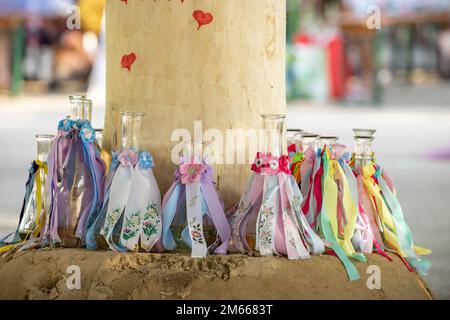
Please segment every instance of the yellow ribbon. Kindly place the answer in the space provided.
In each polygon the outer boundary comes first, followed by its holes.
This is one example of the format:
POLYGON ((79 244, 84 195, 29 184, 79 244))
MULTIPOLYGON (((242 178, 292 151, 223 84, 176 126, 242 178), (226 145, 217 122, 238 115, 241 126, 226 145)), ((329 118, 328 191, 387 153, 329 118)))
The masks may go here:
POLYGON ((41 219, 42 206, 43 202, 43 193, 42 189, 46 186, 42 186, 41 176, 42 172, 44 173, 44 177, 46 177, 48 173, 48 169, 47 164, 38 160, 37 159, 35 163, 39 166, 38 167, 35 178, 36 188, 36 195, 37 207, 36 226, 37 226, 34 232, 34 236, 37 237, 39 234, 44 224, 44 219, 41 219))
POLYGON ((381 231, 383 236, 386 243, 390 248, 395 250, 401 257, 406 257, 405 252, 401 248, 397 238, 395 224, 393 220, 392 216, 383 198, 382 197, 380 188, 375 182, 372 178, 376 171, 373 163, 370 163, 363 167, 364 184, 367 190, 372 197, 372 202, 374 205, 374 210, 377 214, 381 224, 381 231))
POLYGON ((48 168, 46 163, 36 160, 35 163, 38 167, 36 171, 35 177, 36 191, 37 213, 35 223, 36 227, 34 231, 29 231, 25 236, 23 240, 19 242, 0 247, 0 253, 4 253, 9 251, 13 249, 22 244, 28 240, 31 233, 33 233, 34 237, 37 237, 39 234, 45 221, 41 217, 43 200, 43 191, 42 193, 43 188, 41 178, 42 171, 45 177, 48 172, 48 168))
POLYGON ((337 237, 339 245, 343 248, 347 255, 352 255, 356 253, 356 252, 352 244, 351 240, 355 232, 356 224, 358 213, 358 208, 356 203, 351 194, 350 186, 347 180, 344 172, 341 166, 337 160, 333 160, 333 166, 336 172, 336 178, 342 183, 343 203, 343 214, 345 214, 346 219, 347 223, 344 228, 344 239, 338 238, 337 237))

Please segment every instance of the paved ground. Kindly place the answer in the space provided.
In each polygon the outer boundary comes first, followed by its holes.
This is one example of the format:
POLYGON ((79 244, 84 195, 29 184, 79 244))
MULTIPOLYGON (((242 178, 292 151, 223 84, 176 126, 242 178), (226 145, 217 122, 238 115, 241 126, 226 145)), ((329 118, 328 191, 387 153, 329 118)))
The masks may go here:
MULTIPOLYGON (((293 103, 288 112, 288 127, 298 127, 328 135, 339 135, 343 143, 352 145, 352 127, 371 127, 379 129, 374 147, 379 160, 395 179, 400 198, 408 221, 414 233, 416 243, 432 249, 434 253, 431 257, 433 268, 426 279, 438 298, 450 298, 450 215, 448 211, 450 207, 450 161, 431 161, 424 158, 429 151, 450 146, 450 98, 447 88, 416 90, 396 89, 388 100, 389 107, 380 108, 339 106, 316 106, 293 103)), ((65 97, 60 96, 40 97, 24 97, 16 99, 0 97, 0 149, 2 153, 0 160, 0 235, 14 228, 21 204, 28 165, 35 155, 34 133, 52 133, 58 121, 65 115, 68 105, 65 97)), ((94 127, 101 127, 103 111, 94 109, 94 127)))

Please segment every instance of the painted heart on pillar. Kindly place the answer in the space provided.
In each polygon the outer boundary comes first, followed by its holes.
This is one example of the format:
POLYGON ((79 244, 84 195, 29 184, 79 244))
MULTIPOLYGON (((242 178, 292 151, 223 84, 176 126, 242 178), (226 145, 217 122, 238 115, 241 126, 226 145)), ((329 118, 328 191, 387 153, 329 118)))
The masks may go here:
POLYGON ((207 25, 211 23, 213 20, 213 16, 212 14, 207 12, 203 12, 202 10, 197 10, 193 12, 193 16, 196 21, 197 21, 198 25, 197 31, 198 30, 204 25, 207 25))
POLYGON ((126 68, 129 71, 131 71, 131 67, 134 63, 135 62, 137 57, 135 53, 133 52, 129 53, 131 54, 127 54, 123 56, 121 62, 121 66, 122 68, 126 68))
POLYGON ((128 0, 120 0, 120 1, 125 3, 127 5, 128 4, 128 0))

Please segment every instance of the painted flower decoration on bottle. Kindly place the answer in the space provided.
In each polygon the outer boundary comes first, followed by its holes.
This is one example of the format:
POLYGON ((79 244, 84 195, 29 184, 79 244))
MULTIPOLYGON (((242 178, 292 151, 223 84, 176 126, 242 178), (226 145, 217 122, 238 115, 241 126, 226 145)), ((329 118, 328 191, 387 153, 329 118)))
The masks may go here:
POLYGON ((138 156, 137 153, 130 149, 129 149, 122 151, 119 156, 118 159, 122 166, 128 167, 133 166, 135 166, 138 160, 138 156))

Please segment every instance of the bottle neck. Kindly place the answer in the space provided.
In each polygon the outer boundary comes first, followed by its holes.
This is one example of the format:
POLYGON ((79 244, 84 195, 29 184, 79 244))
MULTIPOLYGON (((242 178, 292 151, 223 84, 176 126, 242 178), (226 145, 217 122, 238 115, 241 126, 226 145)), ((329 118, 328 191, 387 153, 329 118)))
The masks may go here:
POLYGON ((87 120, 91 123, 92 111, 92 104, 91 100, 81 98, 79 99, 71 99, 70 104, 70 119, 76 121, 76 120, 80 120, 82 121, 87 120))
POLYGON ((122 139, 121 148, 122 150, 131 149, 136 151, 140 151, 141 147, 141 143, 143 127, 143 114, 127 113, 122 113, 122 139))
POLYGON ((50 149, 51 143, 53 139, 53 136, 49 135, 47 136, 36 136, 37 150, 37 160, 41 162, 47 162, 50 149))
POLYGON ((372 138, 355 138, 355 148, 354 152, 355 156, 355 166, 358 167, 362 167, 368 164, 372 159, 373 154, 372 147, 372 138))
POLYGON ((285 123, 285 115, 263 115, 263 125, 265 137, 263 152, 270 153, 274 156, 279 156, 283 155, 284 150, 287 150, 287 146, 284 145, 285 123))

